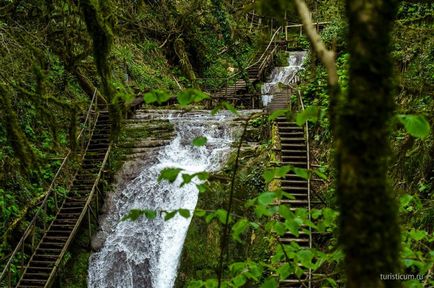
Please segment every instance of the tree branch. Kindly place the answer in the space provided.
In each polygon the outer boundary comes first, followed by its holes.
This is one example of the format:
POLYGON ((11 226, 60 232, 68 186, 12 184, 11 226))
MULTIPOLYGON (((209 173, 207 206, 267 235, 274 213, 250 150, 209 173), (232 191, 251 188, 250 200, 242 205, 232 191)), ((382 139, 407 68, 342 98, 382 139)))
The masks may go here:
POLYGON ((319 57, 321 61, 325 66, 327 70, 328 74, 328 81, 330 86, 334 87, 338 85, 338 77, 335 59, 335 52, 327 49, 320 36, 316 30, 312 20, 310 12, 304 0, 294 0, 298 13, 302 21, 305 32, 310 41, 312 45, 314 50, 319 57))

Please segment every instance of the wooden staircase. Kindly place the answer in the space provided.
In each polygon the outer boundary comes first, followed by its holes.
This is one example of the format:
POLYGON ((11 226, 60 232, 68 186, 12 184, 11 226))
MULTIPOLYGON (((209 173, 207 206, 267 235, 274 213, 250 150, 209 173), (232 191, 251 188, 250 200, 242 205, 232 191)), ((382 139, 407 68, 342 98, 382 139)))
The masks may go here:
MULTIPOLYGON (((281 27, 276 30, 267 46, 260 50, 253 58, 250 65, 246 69, 249 83, 253 84, 263 79, 263 77, 268 70, 273 65, 273 61, 276 54, 285 42, 279 42, 275 39, 282 29, 281 27)), ((232 101, 234 105, 237 102, 249 102, 251 108, 255 108, 255 103, 259 103, 260 93, 250 93, 248 85, 244 79, 240 79, 230 85, 227 84, 224 88, 213 93, 211 98, 215 100, 223 100, 232 101), (248 101, 244 98, 249 98, 248 101)), ((228 83, 229 78, 225 80, 228 83)))
MULTIPOLYGON (((308 128, 307 124, 300 127, 294 122, 290 122, 286 117, 282 116, 276 119, 277 128, 280 140, 280 156, 281 164, 306 169, 310 169, 308 134, 308 128)), ((297 176, 292 170, 281 180, 281 189, 286 192, 292 195, 291 199, 283 198, 279 201, 278 205, 288 205, 290 210, 294 211, 298 208, 304 208, 310 211, 311 207, 311 200, 310 181, 297 176)), ((301 248, 312 248, 312 234, 301 231, 297 237, 291 233, 286 233, 278 239, 283 244, 297 243, 301 248)), ((292 109, 289 96, 292 94, 291 88, 290 90, 274 94, 272 101, 267 108, 268 114, 281 109, 292 109)), ((290 287, 311 287, 311 270, 306 274, 302 275, 299 279, 292 277, 284 280, 280 280, 279 287, 285 288, 290 287)), ((305 109, 299 93, 299 109, 305 109)))
MULTIPOLYGON (((289 122, 286 117, 279 117, 276 119, 281 145, 281 159, 282 165, 291 165, 295 167, 309 169, 308 156, 308 144, 305 138, 305 128, 299 126, 294 122, 289 122)), ((293 199, 284 198, 280 200, 280 205, 288 205, 290 210, 294 211, 298 208, 304 208, 310 211, 310 185, 309 181, 299 177, 291 171, 281 180, 281 189, 293 196, 293 199)), ((281 243, 288 244, 295 242, 303 248, 308 248, 312 247, 312 238, 310 234, 300 231, 298 237, 290 233, 286 233, 279 239, 281 243)), ((310 287, 310 282, 306 283, 306 286, 301 285, 300 280, 305 281, 310 277, 310 272, 308 275, 304 275, 299 279, 290 278, 290 279, 281 280, 278 287, 310 287)))
POLYGON ((54 219, 51 223, 38 244, 36 249, 24 268, 24 272, 16 287, 25 288, 49 287, 53 284, 54 277, 64 255, 71 243, 79 227, 89 210, 91 201, 98 184, 105 163, 110 149, 110 123, 109 116, 107 111, 100 111, 98 117, 79 171, 76 176, 71 190, 63 202, 54 219))

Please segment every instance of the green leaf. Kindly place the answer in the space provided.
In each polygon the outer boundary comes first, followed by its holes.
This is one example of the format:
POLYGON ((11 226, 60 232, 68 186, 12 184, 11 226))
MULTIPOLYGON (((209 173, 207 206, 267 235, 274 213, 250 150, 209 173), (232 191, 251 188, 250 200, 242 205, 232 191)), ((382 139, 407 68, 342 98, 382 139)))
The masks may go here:
POLYGON ((279 208, 279 212, 280 216, 284 217, 286 219, 291 219, 295 217, 292 211, 291 212, 287 205, 280 205, 279 208))
POLYGON ((241 243, 242 243, 240 236, 242 234, 246 231, 250 224, 248 220, 246 219, 243 219, 239 220, 233 225, 232 230, 232 238, 237 241, 241 243))
POLYGON ((326 280, 330 286, 331 287, 338 287, 337 284, 337 282, 332 278, 327 278, 326 280))
POLYGON ((309 171, 307 169, 294 167, 293 169, 292 169, 295 174, 299 177, 304 178, 302 179, 308 180, 309 178, 309 171))
POLYGON ((401 209, 405 209, 411 202, 413 200, 413 196, 409 194, 405 194, 400 197, 400 207, 401 209))
POLYGON ((285 263, 277 269, 277 273, 279 274, 279 278, 283 280, 287 279, 288 277, 291 273, 291 265, 290 267, 289 263, 285 263))
POLYGON ((420 230, 411 229, 409 232, 409 234, 410 238, 416 241, 419 241, 425 238, 428 234, 426 231, 420 230))
POLYGON ((218 281, 215 279, 207 279, 205 283, 205 287, 208 288, 217 288, 218 286, 218 281))
POLYGON ((322 210, 318 209, 312 209, 311 212, 312 219, 314 219, 314 220, 319 218, 322 214, 322 210))
POLYGON ((200 172, 193 174, 199 178, 199 180, 207 180, 209 177, 209 173, 204 171, 202 172, 200 172))
POLYGON ((269 278, 267 279, 266 279, 264 283, 259 287, 261 288, 277 288, 278 286, 277 282, 275 278, 269 278))
POLYGON ((259 204, 267 206, 265 205, 267 205, 271 204, 276 197, 276 193, 274 192, 264 192, 260 194, 257 199, 259 204))
POLYGON ((268 183, 272 181, 273 179, 285 177, 288 172, 292 170, 292 167, 290 166, 280 166, 282 167, 272 168, 268 169, 263 172, 263 178, 264 178, 266 183, 268 183))
POLYGON ((291 233, 297 237, 299 236, 299 232, 300 224, 294 219, 296 218, 288 218, 290 219, 286 219, 284 223, 286 228, 288 229, 290 233, 291 233))
POLYGON ((182 169, 178 168, 164 168, 160 173, 158 180, 160 182, 163 180, 167 180, 168 182, 173 183, 176 179, 178 175, 182 169))
POLYGON ((300 262, 304 267, 311 268, 313 256, 314 256, 312 251, 307 249, 304 249, 297 252, 297 256, 300 261, 300 262))
POLYGON ((278 118, 279 117, 287 115, 290 111, 287 109, 279 109, 273 112, 272 113, 269 117, 269 120, 272 121, 278 118))
MULTIPOLYGON (((226 223, 227 211, 223 209, 218 209, 215 213, 215 214, 221 223, 224 224, 226 223)), ((228 222, 230 223, 231 221, 231 217, 229 217, 228 222)))
POLYGON ((205 220, 208 225, 216 216, 215 213, 211 213, 209 214, 205 217, 205 220))
POLYGON ((158 89, 156 89, 152 91, 145 94, 144 96, 144 100, 147 104, 151 104, 155 102, 157 102, 160 104, 162 104, 168 101, 171 97, 166 91, 158 89))
POLYGON ((243 275, 237 275, 236 277, 232 279, 233 287, 237 287, 235 288, 241 287, 245 284, 247 280, 245 276, 243 275))
POLYGON ((194 212, 194 215, 198 217, 204 217, 206 215, 206 211, 205 210, 196 208, 194 212))
POLYGON ((320 111, 319 107, 315 106, 309 106, 304 110, 300 112, 297 113, 296 118, 296 123, 298 126, 302 126, 305 122, 309 121, 314 123, 318 121, 320 111))
POLYGON ((411 135, 417 138, 423 138, 427 137, 430 133, 431 129, 429 123, 424 116, 420 115, 410 115, 398 114, 397 117, 399 121, 403 124, 407 132, 411 135))
POLYGON ((178 210, 179 214, 183 217, 185 218, 189 218, 190 216, 190 210, 186 209, 182 209, 182 208, 178 210))
POLYGON ((174 217, 178 211, 176 209, 175 211, 167 212, 165 215, 164 220, 167 221, 174 217))
POLYGON ((257 217, 266 216, 272 216, 273 214, 266 206, 262 205, 256 205, 255 208, 255 213, 257 217))
POLYGON ((195 146, 202 146, 206 145, 207 141, 207 138, 203 136, 200 136, 193 139, 192 144, 195 146))
POLYGON ((328 178, 324 173, 317 169, 315 169, 314 172, 317 176, 324 180, 327 180, 328 178))
POLYGON ((190 105, 190 104, 199 102, 205 99, 209 99, 210 97, 201 91, 196 89, 190 88, 181 92, 177 97, 178 102, 181 106, 185 106, 190 105))
POLYGON ((144 214, 148 219, 152 219, 151 220, 156 218, 157 214, 157 212, 153 210, 146 210, 148 209, 144 210, 144 214))
POLYGON ((207 185, 205 184, 197 184, 196 186, 199 192, 199 193, 203 193, 207 191, 207 185))
POLYGON ((205 283, 203 281, 199 280, 197 280, 189 282, 187 288, 200 288, 204 287, 205 283))
POLYGON ((145 209, 131 209, 130 212, 121 219, 123 221, 129 220, 134 221, 136 221, 139 217, 143 215, 149 219, 155 219, 157 215, 157 212, 153 210, 145 209))
MULTIPOLYGON (((186 174, 182 174, 183 182, 181 185, 181 187, 185 185, 186 184, 190 183, 194 176, 195 175, 186 174)), ((175 178, 176 180, 176 177, 175 178)))
POLYGON ((232 113, 236 115, 239 115, 238 111, 237 111, 233 105, 225 101, 223 102, 222 102, 224 107, 232 113))
POLYGON ((274 231, 280 236, 283 236, 286 232, 286 228, 285 224, 279 221, 275 221, 272 226, 274 231))
POLYGON ((139 209, 131 209, 130 212, 121 219, 123 221, 129 220, 134 221, 138 219, 138 218, 144 214, 143 210, 139 209))

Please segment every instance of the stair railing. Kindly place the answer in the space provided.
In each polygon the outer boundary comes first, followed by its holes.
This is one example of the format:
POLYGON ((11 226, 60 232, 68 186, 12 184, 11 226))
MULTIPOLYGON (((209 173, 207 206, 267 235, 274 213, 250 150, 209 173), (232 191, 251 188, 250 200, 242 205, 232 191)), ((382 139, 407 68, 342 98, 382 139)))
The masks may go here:
MULTIPOLYGON (((72 157, 73 153, 69 148, 48 189, 39 199, 43 200, 36 210, 35 214, 23 234, 4 267, 0 276, 0 285, 3 287, 12 287, 16 280, 20 279, 23 272, 25 263, 29 259, 26 259, 26 255, 32 255, 35 249, 36 234, 43 235, 47 230, 47 222, 50 220, 49 211, 53 214, 57 213, 61 202, 66 195, 61 193, 58 188, 61 181, 67 179, 64 183, 67 189, 63 191, 69 191, 76 173, 72 179, 68 179, 68 172, 66 168, 68 161, 73 161, 72 157), (26 245, 28 240, 30 240, 30 252, 26 245), (17 279, 12 279, 12 273, 18 275, 17 279), (54 203, 54 207, 49 207, 52 203, 54 203), (19 268, 19 273, 17 273, 19 268)), ((76 140, 81 142, 81 153, 87 147, 98 117, 97 111, 97 99, 96 95, 97 91, 96 88, 87 112, 79 134, 76 140), (85 138, 88 138, 86 143, 85 138)))
POLYGON ((274 42, 276 37, 279 33, 281 31, 282 27, 280 27, 282 26, 278 27, 271 38, 271 39, 268 44, 266 48, 260 57, 256 62, 252 63, 251 63, 245 68, 246 70, 260 63, 262 63, 261 62, 267 54, 268 53, 271 46, 274 42))
MULTIPOLYGON (((309 130, 308 121, 305 121, 305 132, 306 148, 307 166, 307 170, 310 171, 310 153, 309 134, 309 130)), ((307 187, 308 205, 308 209, 309 221, 311 221, 311 188, 310 177, 308 177, 307 182, 307 187)), ((300 90, 298 90, 298 103, 302 111, 306 110, 305 109, 305 108, 300 90)), ((310 225, 309 228, 309 248, 312 248, 312 229, 310 225)), ((311 267, 310 269, 309 267, 308 278, 309 279, 308 286, 309 288, 311 287, 312 271, 311 267)))
MULTIPOLYGON (((49 287, 54 278, 62 260, 77 232, 81 223, 86 215, 87 213, 90 224, 91 212, 91 203, 95 195, 98 196, 98 185, 107 162, 112 148, 112 143, 111 141, 107 150, 104 158, 92 187, 91 191, 88 196, 84 207, 71 233, 59 255, 55 264, 46 283, 45 287, 49 287)), ((91 227, 89 223, 89 238, 92 238, 91 231, 91 227)), ((98 201, 96 197, 94 198, 98 201)))
POLYGON ((260 65, 258 71, 258 75, 261 75, 263 72, 273 60, 278 50, 278 46, 275 45, 273 49, 269 52, 260 65))

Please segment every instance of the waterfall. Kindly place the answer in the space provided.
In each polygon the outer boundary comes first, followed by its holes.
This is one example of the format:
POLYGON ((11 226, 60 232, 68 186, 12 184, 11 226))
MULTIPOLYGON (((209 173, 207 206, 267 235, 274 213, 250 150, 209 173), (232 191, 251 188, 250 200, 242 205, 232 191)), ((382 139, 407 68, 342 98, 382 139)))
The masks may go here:
POLYGON ((179 188, 181 177, 171 184, 166 181, 158 182, 157 179, 162 169, 169 167, 183 168, 189 174, 202 171, 217 171, 225 161, 231 149, 232 142, 240 131, 239 125, 234 121, 234 117, 227 112, 212 116, 207 112, 174 112, 165 116, 161 113, 156 116, 167 119, 174 124, 176 136, 168 145, 161 148, 157 153, 155 161, 149 161, 137 177, 127 185, 123 191, 113 196, 110 211, 102 225, 106 238, 101 250, 91 255, 89 264, 88 279, 89 287, 113 288, 169 288, 173 287, 183 245, 191 219, 186 219, 178 215, 167 221, 160 216, 152 220, 141 217, 135 221, 119 221, 132 209, 146 209, 170 211, 182 208, 194 210, 198 199, 198 192, 194 182, 179 188), (193 139, 199 136, 205 136, 209 140, 205 146, 195 147, 191 145, 193 139))
POLYGON ((282 91, 282 87, 278 87, 280 83, 286 85, 298 82, 299 78, 298 79, 297 73, 303 68, 302 66, 306 55, 306 51, 292 51, 290 52, 286 52, 288 55, 288 66, 280 67, 275 67, 272 72, 267 82, 263 84, 261 88, 262 100, 264 107, 270 103, 273 98, 273 94, 277 93, 282 91))

